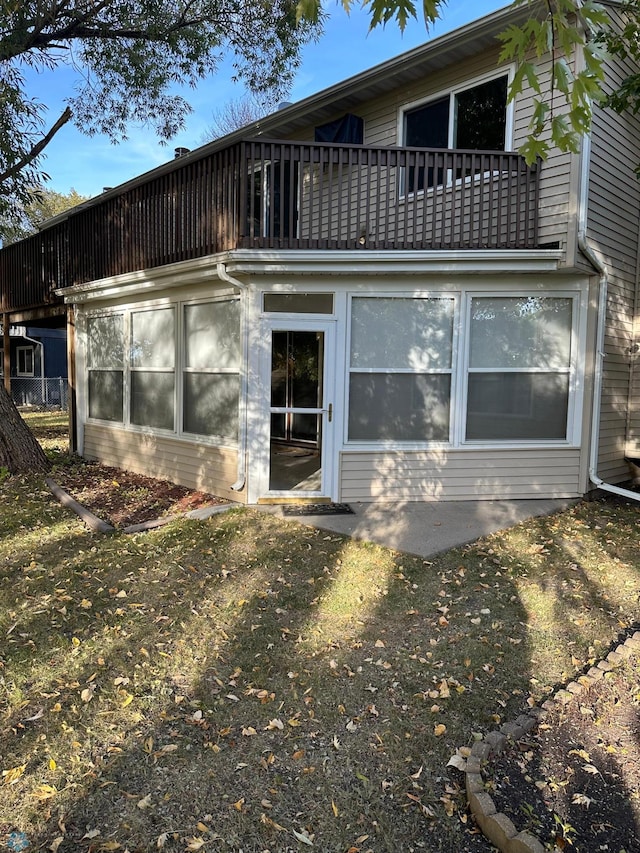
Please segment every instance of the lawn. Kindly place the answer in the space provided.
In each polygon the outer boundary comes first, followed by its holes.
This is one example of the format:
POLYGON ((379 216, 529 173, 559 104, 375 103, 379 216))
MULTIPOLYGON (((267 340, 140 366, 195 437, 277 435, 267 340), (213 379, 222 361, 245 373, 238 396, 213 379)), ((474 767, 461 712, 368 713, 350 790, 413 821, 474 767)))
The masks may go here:
MULTIPOLYGON (((234 509, 205 521, 179 521, 142 534, 95 535, 53 499, 40 478, 6 478, 0 488, 0 844, 12 830, 26 834, 32 848, 56 851, 295 851, 313 848, 329 853, 491 850, 467 817, 459 773, 445 764, 456 749, 518 714, 606 652, 611 642, 638 618, 640 509, 620 502, 586 502, 560 514, 531 521, 429 561, 350 540, 250 509, 234 509)), ((45 425, 34 415, 33 428, 57 465, 69 464, 53 424, 45 425)))

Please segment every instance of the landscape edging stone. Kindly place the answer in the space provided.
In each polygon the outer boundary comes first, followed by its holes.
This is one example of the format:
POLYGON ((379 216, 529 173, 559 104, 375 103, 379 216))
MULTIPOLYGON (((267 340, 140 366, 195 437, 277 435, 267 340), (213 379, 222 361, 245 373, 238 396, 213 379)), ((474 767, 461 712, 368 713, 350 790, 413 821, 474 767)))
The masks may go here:
POLYGON ((464 770, 467 805, 483 834, 502 853, 545 853, 545 849, 540 840, 527 831, 518 831, 509 817, 502 812, 498 812, 493 798, 487 793, 483 773, 484 766, 490 764, 491 760, 501 754, 507 744, 515 743, 533 730, 548 717, 549 712, 566 705, 592 686, 604 676, 605 672, 614 670, 634 654, 640 654, 640 630, 633 629, 629 635, 607 654, 606 658, 556 692, 539 706, 535 706, 512 721, 502 725, 499 730, 493 730, 474 743, 466 760, 464 770))

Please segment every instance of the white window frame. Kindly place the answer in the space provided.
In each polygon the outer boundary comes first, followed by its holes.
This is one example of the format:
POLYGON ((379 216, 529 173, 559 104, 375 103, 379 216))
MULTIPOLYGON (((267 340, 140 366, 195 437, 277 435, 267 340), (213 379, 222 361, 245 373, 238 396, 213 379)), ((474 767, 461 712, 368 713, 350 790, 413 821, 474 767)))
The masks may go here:
MULTIPOLYGON (((507 77, 507 92, 511 86, 515 72, 515 65, 511 64, 467 80, 463 83, 456 86, 440 90, 429 95, 403 105, 399 107, 397 121, 397 138, 401 146, 405 146, 405 115, 411 111, 442 99, 448 95, 449 103, 448 148, 452 147, 455 124, 455 97, 461 93, 502 77, 507 77)), ((507 99, 505 117, 505 152, 512 150, 514 129, 515 103, 507 99)))
MULTIPOLYGON (((507 93, 508 93, 515 75, 515 64, 510 64, 470 79, 459 85, 438 91, 420 99, 405 104, 398 108, 397 121, 397 137, 399 146, 406 147, 406 114, 416 109, 449 97, 449 120, 447 134, 447 149, 452 150, 455 126, 455 97, 461 93, 502 77, 507 76, 507 93)), ((399 194, 400 198, 412 197, 425 193, 441 192, 444 187, 452 186, 453 180, 452 170, 448 168, 445 182, 420 189, 415 192, 406 192, 405 185, 404 169, 399 169, 401 176, 399 194)), ((514 143, 515 105, 514 100, 509 101, 508 94, 505 109, 505 152, 512 151, 514 143)), ((456 179, 456 183, 486 180, 488 173, 479 173, 465 178, 456 179)))
MULTIPOLYGON (((238 442, 227 437, 190 433, 183 431, 183 375, 186 358, 183 326, 184 320, 184 307, 188 305, 224 301, 234 298, 229 292, 211 297, 202 296, 177 300, 161 300, 127 304, 110 309, 96 309, 84 314, 82 319, 85 335, 89 320, 97 317, 119 315, 123 317, 123 421, 108 421, 89 417, 87 404, 85 418, 87 423, 94 423, 127 430, 127 432, 168 436, 176 439, 219 447, 236 447, 238 442), (131 375, 136 369, 131 367, 132 314, 161 309, 172 309, 174 313, 175 344, 174 361, 174 429, 170 430, 140 425, 131 422, 131 375)), ((88 392, 89 371, 88 364, 88 344, 85 339, 85 344, 78 356, 83 360, 82 373, 85 388, 88 392)), ((239 332, 242 348, 242 306, 239 332)), ((239 372, 241 386, 244 367, 241 363, 239 372)), ((157 368, 150 371, 168 372, 168 369, 157 368)))
POLYGON ((33 346, 16 346, 16 377, 35 377, 35 355, 33 346), (31 364, 31 369, 21 370, 21 355, 25 362, 25 369, 26 367, 26 356, 27 352, 30 356, 31 364))
POLYGON ((88 312, 82 319, 82 327, 86 340, 85 346, 80 354, 84 367, 83 372, 85 385, 84 404, 86 408, 86 418, 88 422, 106 424, 113 426, 123 426, 127 419, 127 384, 128 380, 127 365, 127 345, 129 330, 127 312, 119 309, 117 310, 88 312), (107 420, 89 416, 90 401, 89 396, 89 381, 90 373, 94 370, 100 370, 100 368, 92 368, 89 363, 90 345, 88 340, 90 321, 103 317, 122 317, 122 339, 123 345, 121 367, 123 382, 122 395, 123 403, 122 420, 107 420))
MULTIPOLYGON (((230 437, 213 434, 192 433, 184 429, 184 376, 188 374, 229 375, 238 375, 239 401, 242 395, 242 378, 243 372, 242 357, 242 304, 240 298, 234 295, 221 295, 213 298, 198 298, 181 302, 178 306, 178 328, 176 332, 176 339, 177 351, 176 372, 178 378, 177 398, 179 402, 179 409, 177 413, 177 434, 182 437, 186 437, 200 441, 212 441, 219 445, 227 445, 235 440, 230 437), (216 367, 208 368, 192 368, 186 366, 186 338, 185 321, 186 307, 207 304, 212 304, 232 301, 239 304, 239 322, 238 329, 239 339, 240 361, 237 369, 216 367)), ((238 424, 238 435, 235 441, 239 439, 240 424, 238 424)))
POLYGON ((399 449, 403 450, 450 447, 454 441, 456 414, 456 395, 455 391, 458 368, 459 337, 460 329, 460 292, 453 290, 401 292, 384 291, 351 293, 348 297, 348 309, 346 323, 346 347, 345 408, 343 425, 344 447, 349 450, 378 448, 385 449, 399 449), (353 300, 359 298, 394 298, 407 300, 412 299, 441 299, 453 301, 453 307, 451 353, 451 368, 434 369, 427 371, 409 368, 405 368, 383 371, 390 373, 417 375, 450 375, 449 438, 443 441, 405 441, 394 439, 350 439, 348 430, 350 406, 350 378, 353 373, 378 373, 382 370, 371 368, 351 368, 351 324, 353 300))
POLYGON ((463 351, 461 355, 461 368, 459 372, 460 416, 457 421, 455 445, 470 448, 521 449, 541 447, 580 447, 581 428, 577 414, 581 411, 584 389, 584 375, 586 328, 586 296, 582 290, 537 290, 532 287, 506 291, 490 290, 466 291, 464 301, 464 318, 463 351), (539 439, 465 439, 468 399, 468 378, 471 372, 502 372, 495 368, 483 370, 470 369, 471 321, 471 309, 472 299, 487 298, 525 298, 532 295, 542 298, 570 299, 572 303, 570 353, 569 366, 565 371, 531 368, 512 371, 522 373, 562 373, 568 375, 567 425, 565 438, 539 439))
POLYGON ((134 306, 128 312, 128 321, 127 338, 125 338, 125 361, 128 380, 128 398, 126 404, 126 422, 129 427, 164 435, 176 435, 178 419, 178 377, 179 371, 177 358, 179 353, 178 304, 174 303, 156 305, 134 306), (174 336, 173 367, 133 367, 133 315, 159 311, 171 310, 173 314, 174 336), (131 418, 131 380, 134 373, 151 373, 165 375, 172 374, 174 378, 173 399, 173 428, 154 427, 132 423, 131 418))

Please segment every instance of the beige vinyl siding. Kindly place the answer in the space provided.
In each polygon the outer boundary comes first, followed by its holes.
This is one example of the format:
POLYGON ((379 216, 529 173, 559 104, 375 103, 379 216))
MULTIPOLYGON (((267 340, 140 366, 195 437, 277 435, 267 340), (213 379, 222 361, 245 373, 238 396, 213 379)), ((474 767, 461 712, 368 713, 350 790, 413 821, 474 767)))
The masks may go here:
POLYGON ((341 454, 340 477, 340 500, 369 502, 384 499, 415 501, 430 500, 519 499, 575 497, 580 496, 580 451, 576 449, 542 449, 521 451, 492 449, 460 452, 443 451, 425 452, 345 452, 341 454))
POLYGON ((121 428, 95 424, 86 424, 84 428, 84 458, 98 461, 102 464, 161 479, 166 479, 188 488, 195 489, 237 502, 244 502, 243 493, 231 491, 229 486, 237 480, 237 454, 235 450, 161 436, 129 431, 121 428))
MULTIPOLYGON (((539 243, 543 245, 557 243, 565 250, 569 238, 568 227, 573 209, 571 201, 572 185, 572 165, 571 154, 562 152, 552 145, 545 161, 540 166, 539 243)), ((526 86, 515 102, 514 133, 514 150, 518 150, 525 141, 529 133, 534 110, 534 98, 539 96, 531 89, 526 86)), ((551 72, 551 65, 547 59, 537 62, 542 92, 548 92, 551 72)), ((546 133, 546 139, 551 135, 549 129, 546 133)))
MULTIPOLYGON (((640 120, 628 114, 622 115, 595 107, 594 113, 590 173, 588 219, 588 236, 591 244, 606 264, 609 272, 607 316, 605 334, 605 351, 599 444, 598 474, 606 481, 623 481, 629 477, 624 455, 640 448, 640 414, 637 401, 640 387, 635 370, 635 387, 632 387, 632 349, 637 337, 637 283, 640 194, 640 183, 633 172, 640 159, 640 120)), ((629 64, 610 59, 607 85, 613 89, 627 75, 637 70, 629 64)), ((618 13, 609 9, 614 19, 618 20, 618 13)))

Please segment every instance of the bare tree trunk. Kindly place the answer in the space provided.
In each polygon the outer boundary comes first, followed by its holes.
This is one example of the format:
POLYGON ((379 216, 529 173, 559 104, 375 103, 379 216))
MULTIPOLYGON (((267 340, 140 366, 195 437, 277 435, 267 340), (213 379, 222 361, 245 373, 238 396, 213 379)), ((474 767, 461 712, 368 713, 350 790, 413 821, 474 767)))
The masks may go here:
POLYGON ((6 468, 12 474, 31 472, 47 472, 50 468, 50 464, 42 448, 17 410, 14 403, 4 387, 0 385, 0 468, 6 468))

